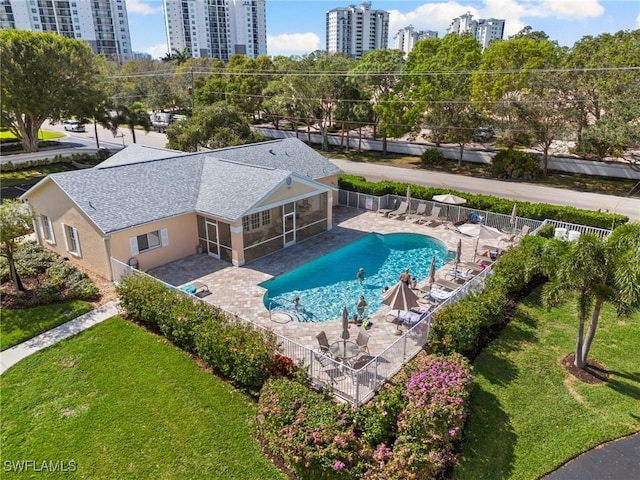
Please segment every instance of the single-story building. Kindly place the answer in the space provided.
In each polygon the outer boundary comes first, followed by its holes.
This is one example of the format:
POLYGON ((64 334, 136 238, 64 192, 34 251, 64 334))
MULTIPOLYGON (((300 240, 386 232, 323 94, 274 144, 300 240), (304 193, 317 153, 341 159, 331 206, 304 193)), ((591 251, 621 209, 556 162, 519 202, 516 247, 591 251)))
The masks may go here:
POLYGON ((114 279, 110 258, 147 270, 201 251, 237 266, 331 229, 333 201, 340 169, 298 139, 291 138, 197 153, 189 153, 137 145, 129 146, 93 168, 49 175, 21 196, 33 206, 36 213, 36 232, 39 243, 109 279, 114 279))

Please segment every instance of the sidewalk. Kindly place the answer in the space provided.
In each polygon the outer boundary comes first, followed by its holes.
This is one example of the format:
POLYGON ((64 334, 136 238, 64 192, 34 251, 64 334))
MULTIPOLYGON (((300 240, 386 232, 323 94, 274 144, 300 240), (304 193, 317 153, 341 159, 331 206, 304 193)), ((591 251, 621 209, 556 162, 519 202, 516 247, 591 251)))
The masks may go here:
POLYGON ((112 301, 75 319, 65 323, 4 351, 0 352, 0 374, 4 373, 6 370, 21 360, 34 353, 91 327, 117 314, 117 301, 112 301))
POLYGON ((543 477, 542 480, 628 480, 640 478, 640 433, 636 433, 626 437, 606 443, 580 455, 555 471, 543 477))

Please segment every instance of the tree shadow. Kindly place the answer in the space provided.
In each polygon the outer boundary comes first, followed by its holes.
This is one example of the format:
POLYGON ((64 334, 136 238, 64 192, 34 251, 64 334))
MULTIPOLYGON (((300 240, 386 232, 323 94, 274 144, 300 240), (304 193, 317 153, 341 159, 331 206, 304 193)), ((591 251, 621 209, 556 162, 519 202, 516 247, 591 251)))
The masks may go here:
POLYGON ((492 393, 487 391, 476 382, 471 397, 470 415, 465 426, 464 434, 465 436, 461 448, 460 462, 453 477, 460 480, 473 479, 485 479, 496 480, 509 478, 512 472, 515 459, 514 447, 517 441, 517 437, 510 422, 510 418, 503 409, 498 398, 492 393))
POLYGON ((631 372, 609 371, 610 375, 611 375, 609 379, 606 383, 607 387, 612 389, 617 392, 637 400, 640 400, 640 372, 631 372), (624 382, 617 379, 616 377, 624 378, 631 381, 629 382, 624 382))

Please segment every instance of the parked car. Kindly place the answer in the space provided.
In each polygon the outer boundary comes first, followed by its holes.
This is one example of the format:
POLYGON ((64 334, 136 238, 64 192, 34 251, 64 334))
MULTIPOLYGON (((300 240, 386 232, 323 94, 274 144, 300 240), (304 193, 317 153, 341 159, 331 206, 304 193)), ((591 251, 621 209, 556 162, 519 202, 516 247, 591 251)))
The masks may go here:
POLYGON ((476 129, 474 133, 473 139, 474 141, 483 142, 491 140, 495 137, 495 130, 491 127, 481 127, 476 129))
POLYGON ((85 125, 80 122, 77 120, 65 120, 63 123, 64 129, 65 131, 78 132, 85 132, 85 125))

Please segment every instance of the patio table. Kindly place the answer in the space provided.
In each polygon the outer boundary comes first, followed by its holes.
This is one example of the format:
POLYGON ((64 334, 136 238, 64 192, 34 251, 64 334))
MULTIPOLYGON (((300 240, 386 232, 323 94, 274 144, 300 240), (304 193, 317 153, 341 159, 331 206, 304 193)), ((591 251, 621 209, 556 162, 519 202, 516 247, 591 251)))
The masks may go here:
POLYGON ((360 347, 356 343, 346 340, 340 340, 331 344, 329 350, 333 356, 343 361, 345 361, 355 357, 360 353, 360 347))

